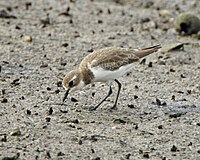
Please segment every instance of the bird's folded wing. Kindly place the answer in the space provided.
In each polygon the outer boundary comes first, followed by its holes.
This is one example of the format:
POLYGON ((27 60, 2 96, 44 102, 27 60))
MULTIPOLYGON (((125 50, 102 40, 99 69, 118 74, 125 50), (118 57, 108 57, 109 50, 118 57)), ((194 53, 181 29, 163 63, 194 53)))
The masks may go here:
POLYGON ((115 70, 123 66, 130 64, 139 60, 139 56, 138 58, 135 54, 134 56, 134 52, 138 52, 132 50, 132 51, 124 49, 115 48, 111 49, 113 48, 105 50, 100 50, 95 52, 96 55, 94 60, 90 63, 91 67, 100 67, 107 70, 115 70))

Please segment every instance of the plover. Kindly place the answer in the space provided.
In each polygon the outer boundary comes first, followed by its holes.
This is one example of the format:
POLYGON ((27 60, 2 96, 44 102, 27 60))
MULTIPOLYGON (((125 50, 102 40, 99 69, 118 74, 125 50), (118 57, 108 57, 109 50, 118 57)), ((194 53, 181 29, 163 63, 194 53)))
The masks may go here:
POLYGON ((70 71, 71 72, 67 73, 63 80, 63 87, 65 88, 66 92, 63 98, 63 102, 64 102, 70 92, 81 89, 82 88, 86 85, 90 84, 94 82, 108 82, 109 84, 109 89, 108 93, 95 107, 91 107, 90 110, 95 110, 112 94, 112 90, 111 83, 112 81, 116 82, 118 86, 118 90, 116 98, 113 107, 110 109, 112 109, 116 108, 119 95, 121 88, 121 84, 117 79, 122 76, 129 72, 133 69, 135 61, 136 63, 139 59, 144 57, 154 52, 158 51, 161 47, 160 45, 156 45, 151 47, 139 49, 112 48, 105 48, 98 50, 95 51, 87 55, 81 62, 78 68, 70 71))

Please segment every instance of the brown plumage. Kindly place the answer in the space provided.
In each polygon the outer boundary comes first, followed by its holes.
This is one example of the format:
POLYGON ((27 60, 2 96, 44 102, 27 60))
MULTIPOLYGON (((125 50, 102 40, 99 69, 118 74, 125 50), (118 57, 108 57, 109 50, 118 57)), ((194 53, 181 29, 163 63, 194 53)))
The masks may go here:
MULTIPOLYGON (((113 48, 106 48, 98 50, 95 51, 89 54, 83 59, 78 68, 71 71, 64 77, 63 84, 64 87, 67 91, 64 98, 63 97, 63 101, 65 100, 70 90, 74 90, 79 89, 88 84, 99 81, 100 82, 105 82, 114 80, 118 85, 119 89, 118 90, 117 97, 114 106, 116 106, 121 86, 121 83, 116 79, 122 76, 128 72, 133 68, 133 63, 146 56, 156 51, 162 47, 160 45, 156 45, 151 47, 139 49, 135 49, 113 48)), ((96 109, 112 92, 111 85, 108 95, 93 109, 96 109)))

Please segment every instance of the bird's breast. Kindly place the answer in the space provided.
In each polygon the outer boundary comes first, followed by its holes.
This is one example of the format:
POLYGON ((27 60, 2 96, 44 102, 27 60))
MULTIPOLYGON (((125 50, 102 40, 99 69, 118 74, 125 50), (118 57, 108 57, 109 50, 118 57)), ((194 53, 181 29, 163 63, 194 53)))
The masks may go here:
POLYGON ((122 66, 117 69, 113 70, 108 70, 101 67, 100 66, 90 67, 89 68, 93 74, 94 76, 94 83, 95 81, 98 82, 105 82, 116 79, 122 76, 131 71, 134 65, 135 64, 129 64, 122 66))

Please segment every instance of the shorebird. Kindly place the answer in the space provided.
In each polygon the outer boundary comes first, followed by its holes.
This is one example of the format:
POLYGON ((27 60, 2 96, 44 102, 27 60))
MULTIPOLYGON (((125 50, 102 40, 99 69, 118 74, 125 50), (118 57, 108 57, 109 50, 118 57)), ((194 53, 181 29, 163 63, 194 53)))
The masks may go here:
POLYGON ((66 92, 63 98, 63 102, 64 102, 70 92, 81 89, 85 86, 94 82, 108 82, 109 86, 109 90, 107 95, 94 107, 91 107, 90 110, 96 110, 112 93, 112 88, 111 83, 112 81, 116 82, 118 86, 118 90, 116 98, 113 107, 110 109, 112 109, 116 108, 118 99, 120 92, 121 88, 121 84, 117 79, 122 76, 129 72, 133 69, 134 65, 134 62, 140 61, 138 60, 154 52, 158 51, 161 47, 160 45, 156 45, 151 47, 139 49, 112 48, 105 48, 98 50, 95 51, 87 55, 81 62, 78 68, 72 70, 68 73, 66 75, 63 80, 63 87, 65 88, 66 92))

